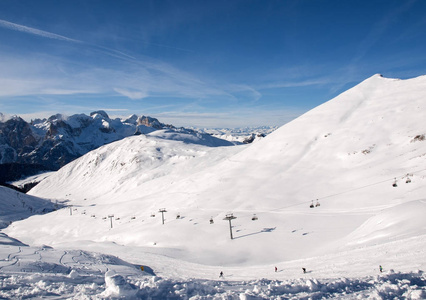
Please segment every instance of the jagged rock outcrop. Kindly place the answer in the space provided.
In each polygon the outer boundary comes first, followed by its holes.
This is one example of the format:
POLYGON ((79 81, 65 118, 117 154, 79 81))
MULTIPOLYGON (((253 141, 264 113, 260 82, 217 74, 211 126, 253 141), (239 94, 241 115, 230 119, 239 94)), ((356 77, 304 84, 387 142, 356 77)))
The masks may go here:
POLYGON ((160 123, 157 119, 145 116, 141 116, 137 121, 137 125, 143 125, 149 127, 151 127, 157 129, 162 129, 164 126, 164 124, 160 123))

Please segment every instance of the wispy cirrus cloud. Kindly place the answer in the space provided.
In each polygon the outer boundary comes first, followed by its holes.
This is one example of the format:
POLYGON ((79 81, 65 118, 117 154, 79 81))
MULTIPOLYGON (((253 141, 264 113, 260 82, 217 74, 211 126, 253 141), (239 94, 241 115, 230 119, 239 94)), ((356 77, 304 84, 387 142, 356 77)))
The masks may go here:
MULTIPOLYGON (((43 112, 43 118, 58 112, 68 114, 97 110, 103 106, 104 110, 120 113, 120 109, 107 107, 120 107, 121 99, 143 100, 145 104, 144 109, 148 108, 166 122, 184 125, 195 124, 202 126, 212 126, 220 120, 224 125, 233 127, 238 123, 245 123, 248 119, 253 125, 262 124, 268 119, 268 123, 283 124, 298 113, 283 110, 274 119, 261 116, 260 111, 249 108, 244 112, 244 106, 252 107, 262 96, 258 87, 243 82, 238 84, 209 79, 183 70, 163 61, 139 54, 137 58, 117 50, 22 25, 0 20, 0 27, 41 37, 71 43, 66 52, 72 54, 72 58, 63 55, 62 48, 58 46, 58 52, 53 51, 40 53, 1 53, 0 58, 0 108, 1 98, 14 97, 33 97, 37 99, 46 98, 47 100, 33 105, 43 112), (228 112, 222 113, 206 113, 206 107, 215 105, 228 112), (83 93, 86 100, 74 105, 74 99, 78 99, 83 93), (164 107, 167 107, 170 113, 163 116, 164 107), (160 111, 155 109, 154 105, 163 107, 160 111), (238 105, 238 113, 234 110, 238 105)), ((32 118, 39 114, 28 113, 23 117, 32 118)), ((138 101, 132 101, 132 104, 123 104, 133 106, 138 101)))
POLYGON ((49 32, 26 26, 18 24, 3 20, 0 19, 0 26, 8 29, 22 32, 39 36, 52 39, 60 40, 64 41, 77 43, 81 43, 81 41, 56 34, 49 32))
MULTIPOLYGON (((71 60, 61 57, 61 53, 50 52, 43 56, 27 55, 20 57, 10 53, 2 53, 0 59, 3 69, 0 73, 2 81, 0 92, 0 96, 45 95, 66 95, 88 93, 112 94, 121 95, 133 100, 143 99, 149 96, 156 97, 176 97, 205 98, 213 95, 222 97, 233 98, 234 88, 227 90, 214 83, 208 83, 193 75, 151 57, 141 55, 137 58, 121 51, 107 47, 93 44, 77 39, 0 19, 0 27, 41 37, 76 44, 77 48, 69 48, 68 51, 75 51, 78 58, 83 55, 87 57, 71 60), (100 54, 112 57, 108 64, 99 65, 95 64, 100 54)), ((242 90, 250 90, 246 88, 242 90)))
POLYGON ((213 127, 227 127, 231 128, 241 126, 241 124, 245 124, 245 126, 253 126, 253 127, 266 125, 275 126, 280 126, 300 116, 305 111, 298 109, 285 109, 263 110, 255 110, 248 108, 240 108, 236 110, 230 110, 218 112, 179 111, 158 112, 156 115, 162 122, 170 123, 179 126, 213 127))
POLYGON ((114 88, 114 91, 129 98, 133 100, 136 100, 145 98, 149 96, 148 93, 146 93, 140 90, 139 91, 131 90, 120 88, 114 88))
POLYGON ((296 81, 292 80, 291 81, 275 82, 264 84, 259 86, 258 89, 262 90, 263 89, 285 88, 297 87, 301 87, 317 85, 331 84, 329 83, 334 82, 336 81, 329 79, 331 78, 327 78, 321 77, 323 78, 308 79, 304 79, 296 81))
POLYGON ((45 38, 53 39, 72 43, 83 44, 87 46, 94 47, 98 51, 102 52, 107 55, 122 59, 135 59, 134 57, 128 54, 118 50, 107 47, 94 44, 71 38, 61 35, 46 31, 31 27, 26 26, 0 19, 0 27, 12 30, 26 33, 45 38))
POLYGON ((79 46, 74 49, 79 57, 83 52, 86 57, 76 60, 64 59, 61 54, 49 53, 44 56, 26 55, 18 58, 16 54, 2 53, 0 60, 3 70, 0 70, 1 83, 0 96, 47 95, 64 95, 88 93, 114 94, 124 96, 133 100, 145 98, 149 95, 156 96, 166 96, 200 98, 210 95, 222 95, 227 93, 206 83, 190 74, 177 69, 170 65, 146 56, 138 59, 126 53, 111 48, 93 44, 46 31, 14 23, 4 20, 0 20, 0 27, 45 38, 68 42, 79 46), (108 65, 97 66, 95 62, 100 53, 113 58, 108 65))

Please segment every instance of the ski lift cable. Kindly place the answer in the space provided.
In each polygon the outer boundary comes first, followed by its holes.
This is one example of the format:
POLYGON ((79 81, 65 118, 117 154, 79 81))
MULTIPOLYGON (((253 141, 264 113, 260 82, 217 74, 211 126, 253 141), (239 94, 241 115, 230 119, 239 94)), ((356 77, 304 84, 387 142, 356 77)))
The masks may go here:
MULTIPOLYGON (((407 174, 406 172, 403 176, 394 177, 394 178, 380 181, 362 186, 354 188, 354 189, 347 190, 342 192, 329 195, 318 198, 316 199, 324 199, 332 197, 346 193, 354 191, 368 187, 386 182, 391 181, 395 181, 395 178, 404 178, 408 175, 407 174)), ((412 172, 408 174, 413 174, 421 172, 426 171, 426 169, 422 169, 424 170, 420 170, 413 172, 412 172)))
MULTIPOLYGON (((362 186, 351 189, 337 193, 328 195, 322 197, 314 198, 317 200, 321 200, 334 197, 340 195, 369 187, 387 182, 391 181, 395 181, 395 177, 392 178, 383 180, 362 186)), ((293 207, 305 205, 308 203, 312 203, 313 199, 299 203, 286 206, 268 210, 257 210, 257 212, 263 212, 261 213, 270 212, 277 212, 277 211, 293 207)), ((426 169, 422 169, 413 172, 405 173, 401 176, 397 176, 396 178, 403 178, 407 177, 408 173, 411 177, 414 174, 426 171, 426 169)), ((238 211, 245 212, 251 212, 254 210, 240 210, 238 211)), ((219 212, 223 210, 217 209, 215 209, 219 212)), ((203 209, 197 208, 200 210, 205 210, 203 209)))
MULTIPOLYGON (((333 194, 328 195, 321 197, 315 199, 320 200, 329 198, 337 196, 343 194, 351 192, 365 188, 376 185, 395 180, 395 176, 393 178, 380 181, 362 186, 358 187, 348 190, 333 194)), ((296 204, 278 208, 270 211, 281 210, 287 208, 288 208, 301 205, 305 205, 314 200, 310 200, 300 203, 296 204)), ((407 174, 411 175, 425 171, 426 171, 426 169, 421 169, 423 170, 418 170, 413 172, 407 173, 406 173, 402 176, 398 176, 397 178, 403 178, 407 177, 407 174)))
MULTIPOLYGON (((401 176, 394 177, 390 179, 387 179, 376 182, 362 186, 351 189, 337 193, 315 198, 317 200, 321 200, 334 197, 340 195, 369 187, 387 182, 391 181, 395 181, 395 178, 405 178, 411 176, 414 174, 426 171, 426 169, 422 169, 413 172, 405 173, 401 176)), ((268 210, 259 210, 262 212, 275 212, 292 207, 304 205, 306 205, 306 203, 312 203, 312 199, 310 200, 295 204, 277 208, 268 210)), ((204 210, 206 209, 199 208, 197 204, 197 209, 200 210, 204 210)), ((219 209, 212 209, 220 212, 223 210, 219 209)), ((252 210, 244 210, 242 211, 248 212, 252 212, 252 210)), ((186 192, 185 192, 187 194, 191 194, 186 192)))

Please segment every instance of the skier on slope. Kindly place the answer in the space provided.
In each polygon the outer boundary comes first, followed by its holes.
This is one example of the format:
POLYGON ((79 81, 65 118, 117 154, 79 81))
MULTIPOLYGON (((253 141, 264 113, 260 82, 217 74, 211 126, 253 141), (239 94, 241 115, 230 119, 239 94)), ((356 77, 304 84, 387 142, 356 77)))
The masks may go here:
POLYGON ((220 276, 218 277, 223 278, 223 272, 221 270, 220 275, 220 276))
POLYGON ((379 268, 380 272, 383 272, 383 269, 381 265, 379 265, 379 268))

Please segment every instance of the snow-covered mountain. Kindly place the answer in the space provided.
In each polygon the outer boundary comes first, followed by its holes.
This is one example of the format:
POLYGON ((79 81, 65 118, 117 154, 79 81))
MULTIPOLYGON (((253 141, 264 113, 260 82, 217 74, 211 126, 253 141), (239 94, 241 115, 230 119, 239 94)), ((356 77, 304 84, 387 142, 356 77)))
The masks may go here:
MULTIPOLYGON (((0 118, 0 166, 12 166, 5 170, 11 175, 16 172, 16 179, 24 171, 22 167, 34 169, 56 170, 73 160, 103 145, 134 135, 150 133, 156 130, 165 129, 195 135, 203 135, 194 130, 179 128, 161 123, 157 119, 144 116, 139 117, 134 115, 124 119, 117 118, 111 119, 105 111, 95 111, 88 116, 84 114, 73 115, 69 117, 59 114, 54 115, 47 119, 37 119, 29 123, 16 116, 9 119, 4 122, 0 118), (18 163, 20 167, 16 167, 13 163, 18 163)), ((227 142, 213 138, 205 134, 203 140, 208 140, 211 145, 232 145, 227 142)), ((13 178, 5 178, 10 181, 13 178)))
MULTIPOLYGON (((267 263, 328 253, 329 246, 344 238, 376 214, 399 205, 402 211, 412 201, 420 201, 416 206, 422 207, 424 181, 426 144, 421 137, 425 134, 424 108, 425 76, 409 80, 386 79, 377 75, 282 127, 254 145, 226 148, 211 148, 182 142, 185 136, 174 133, 176 141, 170 141, 166 131, 156 131, 144 136, 135 136, 104 146, 69 164, 34 188, 30 194, 55 199, 70 199, 70 204, 82 206, 90 214, 105 216, 112 213, 121 219, 141 218, 145 222, 125 223, 112 233, 89 218, 79 221, 77 228, 82 234, 70 236, 62 234, 61 241, 82 239, 111 240, 125 245, 129 243, 140 246, 151 246, 155 243, 157 249, 179 249, 183 259, 190 255, 195 262, 213 264, 222 246, 230 247, 229 253, 222 255, 220 262, 226 264, 267 263), (230 245, 226 238, 226 222, 220 221, 222 225, 209 226, 209 219, 222 220, 228 212, 233 212, 237 218, 239 236, 260 233, 256 237, 240 239, 230 245), (148 216, 163 206, 168 210, 168 219, 176 223, 170 231, 158 232, 158 221, 148 216), (278 237, 291 241, 293 247, 284 249, 270 247, 278 237), (200 236, 194 243, 204 242, 198 247, 187 243, 187 234, 200 236), (318 208, 308 208, 312 201, 316 204, 316 198, 322 205, 318 208), (300 213, 310 213, 310 218, 300 219, 300 213), (254 238, 260 246, 249 249, 254 238), (178 213, 186 216, 185 220, 175 220, 178 213), (256 222, 250 221, 254 213, 260 219, 256 222), (396 177, 398 188, 391 186, 396 177), (306 247, 313 242, 317 247, 306 247), (210 246, 209 241, 218 242, 210 246), (351 225, 340 226, 342 222, 351 225), (411 183, 404 183, 409 178, 411 183)), ((59 243, 56 234, 47 232, 43 237, 43 244, 59 243)), ((361 238, 351 244, 364 244, 368 240, 361 238)), ((64 233, 65 229, 59 226, 54 230, 64 233)), ((46 217, 43 222, 57 222, 46 217)))
POLYGON ((197 131, 210 134, 215 137, 226 140, 236 142, 248 144, 249 143, 256 142, 263 138, 278 128, 277 126, 262 126, 260 127, 254 127, 232 128, 195 128, 197 131))
MULTIPOLYGON (((278 129, 256 143, 231 147, 208 147, 201 137, 163 130, 126 138, 103 146, 77 159, 45 179, 30 191, 31 195, 53 199, 72 205, 73 215, 69 214, 69 208, 15 222, 3 232, 30 245, 48 245, 58 249, 77 249, 107 253, 133 263, 152 267, 158 276, 167 279, 171 291, 190 294, 190 289, 182 288, 176 280, 184 280, 207 298, 227 296, 244 299, 267 299, 271 297, 303 298, 358 297, 423 299, 426 295, 426 279, 422 271, 426 266, 426 138, 426 121, 424 117, 426 102, 426 76, 406 80, 390 79, 375 75, 349 90, 278 129), (226 286, 212 282, 194 282, 187 278, 216 280, 220 271, 224 271, 226 286), (384 267, 384 275, 377 277, 379 264, 384 267), (301 273, 302 267, 307 269, 307 273, 301 273)), ((145 283, 132 279, 142 287, 145 283)))

